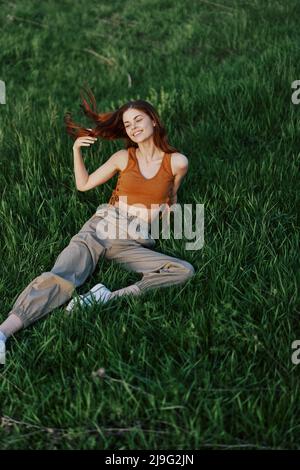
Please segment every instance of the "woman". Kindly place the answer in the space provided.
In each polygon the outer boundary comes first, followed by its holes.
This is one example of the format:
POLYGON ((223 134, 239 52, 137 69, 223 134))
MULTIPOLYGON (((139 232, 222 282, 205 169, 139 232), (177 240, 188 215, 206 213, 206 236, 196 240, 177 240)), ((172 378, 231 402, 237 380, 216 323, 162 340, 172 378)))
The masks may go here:
POLYGON ((95 213, 71 239, 69 244, 59 255, 52 269, 48 272, 44 272, 33 280, 18 297, 6 320, 0 326, 0 363, 5 364, 5 343, 7 338, 19 330, 30 325, 69 300, 77 287, 82 285, 95 268, 100 256, 121 263, 125 268, 143 274, 142 279, 128 287, 112 292, 102 284, 98 284, 85 295, 75 296, 65 309, 70 312, 75 304, 88 305, 93 301, 105 303, 113 298, 129 294, 138 295, 149 289, 185 283, 194 273, 194 268, 189 262, 152 250, 155 242, 148 233, 140 237, 107 237, 99 228, 99 222, 105 222, 111 228, 122 221, 145 223, 150 224, 161 212, 161 207, 168 207, 177 201, 177 192, 188 167, 188 159, 168 144, 165 130, 161 123, 157 113, 150 103, 142 100, 130 101, 115 111, 98 114, 93 94, 89 91, 92 109, 83 97, 81 106, 85 114, 97 124, 94 129, 83 128, 73 123, 69 112, 65 117, 66 130, 75 140, 73 147, 76 186, 79 191, 87 191, 106 182, 118 172, 119 176, 117 184, 107 205, 99 206, 95 213), (92 174, 88 174, 81 153, 81 147, 90 146, 97 141, 97 137, 110 140, 123 138, 126 148, 116 152, 92 174))

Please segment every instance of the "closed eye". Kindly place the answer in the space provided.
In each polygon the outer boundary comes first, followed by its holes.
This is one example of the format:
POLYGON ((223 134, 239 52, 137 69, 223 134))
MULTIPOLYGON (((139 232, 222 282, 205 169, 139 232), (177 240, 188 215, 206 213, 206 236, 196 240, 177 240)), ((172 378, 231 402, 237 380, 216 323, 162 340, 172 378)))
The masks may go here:
MULTIPOLYGON (((137 120, 135 121, 138 122, 142 121, 142 119, 141 119, 137 120)), ((127 126, 124 127, 126 128, 131 127, 129 126, 131 125, 127 125, 127 126)))

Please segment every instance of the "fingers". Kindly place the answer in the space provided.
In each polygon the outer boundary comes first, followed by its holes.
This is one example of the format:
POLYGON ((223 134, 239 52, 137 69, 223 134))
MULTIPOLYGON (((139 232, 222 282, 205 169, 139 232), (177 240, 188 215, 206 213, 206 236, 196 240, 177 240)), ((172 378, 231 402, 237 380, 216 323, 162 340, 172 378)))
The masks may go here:
POLYGON ((86 143, 94 143, 97 139, 98 138, 88 137, 83 137, 82 139, 81 137, 81 142, 86 143))
POLYGON ((73 147, 73 149, 78 149, 81 147, 88 147, 95 143, 97 140, 97 138, 95 137, 87 136, 83 136, 77 138, 73 147))
POLYGON ((79 138, 79 142, 80 146, 91 146, 89 145, 94 144, 97 140, 97 138, 91 137, 90 137, 86 136, 88 137, 83 137, 79 138))

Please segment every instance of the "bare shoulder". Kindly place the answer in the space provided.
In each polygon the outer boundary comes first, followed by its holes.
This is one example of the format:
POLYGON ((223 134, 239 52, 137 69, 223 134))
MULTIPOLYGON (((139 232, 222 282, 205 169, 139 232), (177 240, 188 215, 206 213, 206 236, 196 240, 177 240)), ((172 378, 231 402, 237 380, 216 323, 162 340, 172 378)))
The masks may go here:
POLYGON ((171 156, 171 165, 172 171, 174 176, 178 174, 182 175, 186 174, 186 173, 188 169, 188 158, 184 155, 180 153, 176 152, 178 153, 172 153, 171 156))
POLYGON ((126 168, 128 161, 128 150, 126 149, 121 149, 111 155, 110 159, 115 166, 115 167, 118 171, 122 171, 126 168))

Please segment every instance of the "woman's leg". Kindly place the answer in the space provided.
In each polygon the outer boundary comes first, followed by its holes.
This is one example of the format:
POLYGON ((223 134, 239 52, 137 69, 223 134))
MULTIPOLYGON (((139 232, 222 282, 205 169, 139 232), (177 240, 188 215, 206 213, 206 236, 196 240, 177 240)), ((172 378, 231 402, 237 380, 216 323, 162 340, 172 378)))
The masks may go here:
MULTIPOLYGON (((171 286, 184 283, 194 275, 195 271, 193 267, 189 262, 154 251, 155 241, 152 237, 145 239, 141 238, 137 240, 130 237, 126 239, 115 239, 111 240, 111 245, 106 253, 107 260, 113 260, 123 265, 125 269, 143 274, 143 276, 141 280, 130 286, 115 291, 110 294, 109 300, 128 294, 137 296, 149 289, 171 286)), ((115 224, 115 219, 110 220, 107 219, 109 223, 115 224)), ((119 215, 117 210, 116 219, 118 219, 119 215)), ((129 222, 135 217, 129 217, 129 222)))
POLYGON ((143 274, 143 278, 132 285, 114 292, 110 296, 110 300, 115 297, 128 294, 139 295, 149 289, 165 287, 176 285, 184 283, 194 275, 195 271, 192 265, 187 261, 166 255, 148 248, 136 241, 130 240, 127 245, 123 242, 122 247, 118 243, 107 252, 107 257, 123 265, 125 269, 143 274))
POLYGON ((8 315, 8 319, 3 322, 0 326, 0 330, 5 336, 13 334, 21 328, 25 328, 44 316, 70 299, 75 288, 84 283, 87 278, 94 270, 100 256, 105 254, 106 247, 106 241, 101 240, 97 237, 96 230, 96 225, 98 221, 98 217, 94 215, 86 222, 78 233, 72 237, 68 246, 59 255, 51 271, 43 273, 34 279, 24 290, 19 296, 8 315))
POLYGON ((136 285, 134 284, 112 292, 111 293, 109 297, 109 300, 111 300, 115 297, 120 297, 126 295, 130 295, 139 296, 142 292, 140 288, 136 285))

